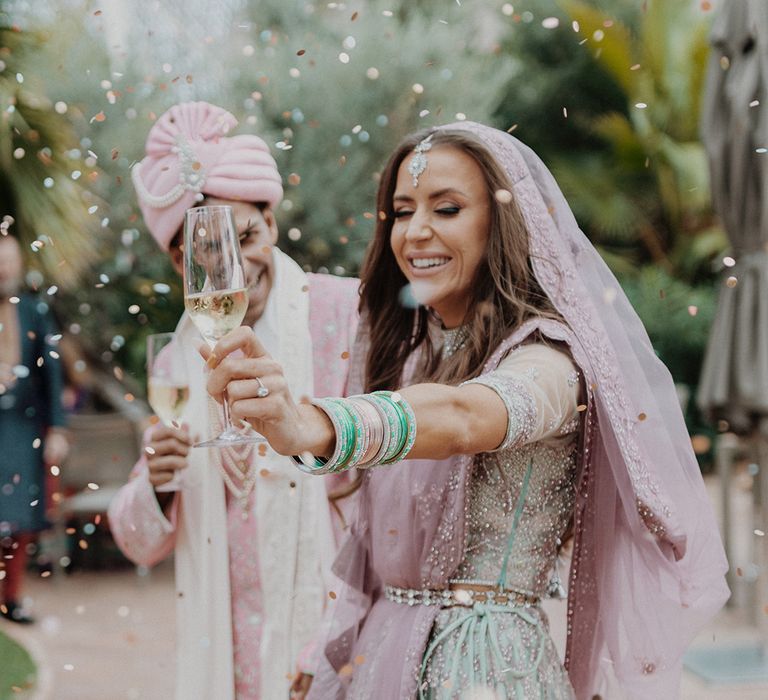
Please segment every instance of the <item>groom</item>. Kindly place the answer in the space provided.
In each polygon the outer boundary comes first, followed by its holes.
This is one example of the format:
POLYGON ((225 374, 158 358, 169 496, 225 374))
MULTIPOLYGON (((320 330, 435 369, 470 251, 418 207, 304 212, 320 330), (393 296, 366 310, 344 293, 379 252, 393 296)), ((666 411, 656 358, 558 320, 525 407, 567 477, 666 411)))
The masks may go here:
MULTIPOLYGON (((177 597, 177 667, 176 698, 187 700, 241 700, 288 697, 291 674, 298 668, 311 672, 311 642, 317 631, 330 584, 329 572, 342 526, 326 494, 326 482, 299 474, 290 459, 277 455, 265 445, 207 449, 190 447, 195 442, 220 431, 220 414, 205 392, 205 368, 196 348, 201 338, 185 313, 176 329, 190 379, 190 399, 180 429, 156 425, 146 435, 145 453, 109 508, 110 525, 122 551, 137 564, 153 565, 175 550, 177 597), (155 489, 178 480, 179 490, 161 494, 155 489)), ((132 177, 147 228, 180 274, 182 267, 183 218, 187 208, 204 204, 232 206, 239 237, 250 304, 243 324, 252 326, 274 359, 295 369, 297 379, 290 388, 296 397, 345 394, 349 352, 357 324, 357 280, 306 274, 274 245, 279 237, 274 212, 282 197, 281 177, 265 142, 254 135, 227 135, 237 122, 228 111, 205 102, 178 104, 160 117, 148 135, 145 158, 133 168, 132 177)))

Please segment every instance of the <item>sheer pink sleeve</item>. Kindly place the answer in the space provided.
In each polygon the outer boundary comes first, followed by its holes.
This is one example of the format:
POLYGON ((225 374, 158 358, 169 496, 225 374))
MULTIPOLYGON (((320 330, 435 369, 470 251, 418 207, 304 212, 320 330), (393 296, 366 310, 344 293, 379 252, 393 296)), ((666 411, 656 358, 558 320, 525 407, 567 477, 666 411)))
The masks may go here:
POLYGON ((110 529, 117 544, 126 557, 138 565, 153 566, 167 556, 174 549, 176 534, 176 517, 179 497, 176 493, 167 518, 161 509, 149 480, 146 459, 143 454, 131 472, 129 481, 117 493, 110 504, 108 511, 110 529))
POLYGON ((505 438, 497 450, 508 449, 515 446, 545 440, 558 440, 575 432, 578 427, 578 409, 579 375, 569 357, 549 345, 535 343, 520 347, 504 358, 496 369, 467 382, 487 386, 498 394, 507 408, 508 426, 505 438))

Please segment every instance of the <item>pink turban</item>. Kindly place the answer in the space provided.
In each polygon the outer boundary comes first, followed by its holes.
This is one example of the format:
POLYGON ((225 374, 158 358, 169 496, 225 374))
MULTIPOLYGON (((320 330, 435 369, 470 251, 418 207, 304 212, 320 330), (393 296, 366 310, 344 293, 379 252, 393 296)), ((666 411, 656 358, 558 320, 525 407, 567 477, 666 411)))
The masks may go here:
POLYGON ((205 102, 190 102, 174 106, 158 119, 148 134, 146 145, 146 157, 132 168, 132 177, 145 223, 160 247, 167 251, 171 241, 183 224, 186 209, 197 205, 205 195, 226 199, 268 204, 273 208, 280 202, 283 192, 280 174, 265 142, 255 135, 225 136, 238 122, 227 110, 205 102))

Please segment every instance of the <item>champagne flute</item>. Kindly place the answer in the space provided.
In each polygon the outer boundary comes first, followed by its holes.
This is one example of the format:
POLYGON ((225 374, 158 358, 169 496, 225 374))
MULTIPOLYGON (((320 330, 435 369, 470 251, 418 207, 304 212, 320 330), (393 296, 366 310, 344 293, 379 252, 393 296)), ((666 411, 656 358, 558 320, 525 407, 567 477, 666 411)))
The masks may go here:
MULTIPOLYGON (((174 333, 161 333, 147 336, 147 358, 148 400, 150 405, 165 426, 178 428, 189 397, 189 384, 185 360, 174 333)), ((155 488, 158 492, 178 491, 181 486, 181 473, 178 469, 170 481, 155 488)))
MULTIPOLYGON (((184 265, 185 309, 211 349, 221 337, 241 324, 248 307, 248 299, 238 235, 231 206, 202 206, 186 210, 184 230, 184 265)), ((193 446, 197 447, 224 446, 265 441, 262 437, 250 429, 247 434, 237 430, 231 424, 229 408, 225 394, 223 403, 224 417, 224 430, 219 436, 193 446)))

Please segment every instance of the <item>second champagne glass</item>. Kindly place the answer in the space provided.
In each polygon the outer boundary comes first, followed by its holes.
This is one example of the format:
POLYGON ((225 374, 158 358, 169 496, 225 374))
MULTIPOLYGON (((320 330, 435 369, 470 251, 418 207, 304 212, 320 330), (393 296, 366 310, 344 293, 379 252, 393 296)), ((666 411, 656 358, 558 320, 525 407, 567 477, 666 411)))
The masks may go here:
MULTIPOLYGON (((147 336, 147 366, 148 402, 165 426, 178 428, 189 398, 189 384, 185 360, 174 333, 161 333, 147 336)), ((170 482, 155 487, 155 491, 162 492, 178 491, 181 486, 181 472, 177 470, 170 482)))
MULTIPOLYGON (((238 235, 231 206, 203 206, 186 210, 184 230, 184 267, 185 307, 190 317, 209 346, 213 348, 218 340, 242 323, 248 306, 248 299, 238 235)), ((224 431, 215 438, 195 445, 195 447, 224 446, 265 441, 262 437, 251 430, 246 433, 235 429, 231 424, 229 408, 225 397, 223 404, 224 416, 224 431)))

